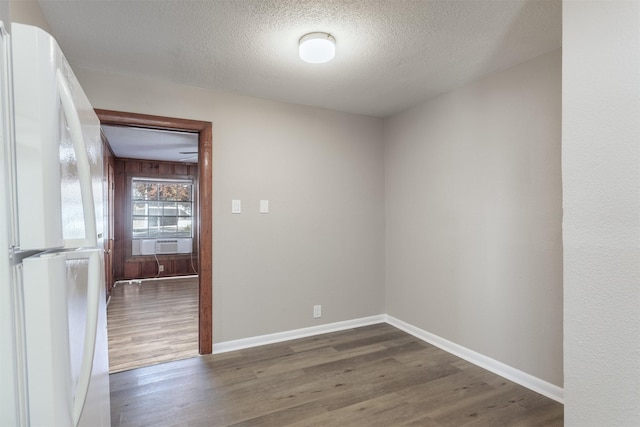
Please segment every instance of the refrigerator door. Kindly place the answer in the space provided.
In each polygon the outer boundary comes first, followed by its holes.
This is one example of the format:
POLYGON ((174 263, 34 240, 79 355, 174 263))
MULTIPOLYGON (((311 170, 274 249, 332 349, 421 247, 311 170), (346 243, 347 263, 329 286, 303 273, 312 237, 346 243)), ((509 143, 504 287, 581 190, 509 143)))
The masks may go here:
POLYGON ((64 255, 56 254, 25 259, 23 263, 23 286, 25 318, 30 419, 32 425, 49 425, 72 426, 72 408, 70 400, 72 394, 70 366, 68 322, 67 317, 67 292, 65 280, 66 273, 64 255))
POLYGON ((19 218, 19 245, 21 250, 39 250, 55 248, 95 247, 102 227, 102 153, 99 121, 57 43, 51 36, 39 28, 12 23, 13 67, 15 102, 15 123, 19 218))
POLYGON ((78 420, 76 425, 83 427, 110 427, 109 369, 105 287, 104 282, 104 260, 101 249, 67 252, 67 278, 71 371, 72 383, 76 385, 74 405, 74 418, 78 420))
MULTIPOLYGON (((0 288, 0 302, 1 328, 0 332, 2 353, 0 357, 0 366, 1 370, 0 381, 0 426, 30 426, 29 420, 25 338, 21 331, 24 331, 21 288, 22 265, 12 265, 4 259, 0 259, 0 283, 4 284, 0 288)), ((3 239, 0 232, 0 242, 3 239)))
POLYGON ((110 426, 107 340, 101 251, 97 249, 89 250, 42 254, 23 259, 23 287, 29 399, 29 414, 31 425, 82 426, 110 426))
POLYGON ((13 264, 6 249, 11 248, 14 244, 15 226, 15 207, 13 202, 13 163, 12 104, 10 50, 10 37, 0 21, 0 181, 4 184, 0 185, 0 247, 6 250, 0 257, 0 347, 2 351, 0 358, 0 426, 20 426, 29 424, 26 403, 25 369, 23 363, 22 340, 19 307, 16 303, 17 291, 13 264))

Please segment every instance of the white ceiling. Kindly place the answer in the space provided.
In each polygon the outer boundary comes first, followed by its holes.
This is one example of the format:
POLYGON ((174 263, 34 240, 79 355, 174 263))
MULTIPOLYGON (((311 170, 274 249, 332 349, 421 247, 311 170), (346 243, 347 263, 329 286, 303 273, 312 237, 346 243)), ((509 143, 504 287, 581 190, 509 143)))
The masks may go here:
POLYGON ((198 134, 194 133, 148 129, 143 128, 103 125, 102 128, 116 157, 123 158, 169 161, 180 161, 188 163, 197 163, 198 139, 198 134))
POLYGON ((220 89, 247 95, 382 117, 393 114, 497 70, 503 69, 561 47, 561 0, 181 0, 118 0, 39 0, 40 5, 58 41, 72 65, 120 73, 148 76, 194 86, 220 89), (326 64, 307 64, 297 57, 297 46, 300 36, 313 31, 330 32, 337 40, 336 59, 326 64))

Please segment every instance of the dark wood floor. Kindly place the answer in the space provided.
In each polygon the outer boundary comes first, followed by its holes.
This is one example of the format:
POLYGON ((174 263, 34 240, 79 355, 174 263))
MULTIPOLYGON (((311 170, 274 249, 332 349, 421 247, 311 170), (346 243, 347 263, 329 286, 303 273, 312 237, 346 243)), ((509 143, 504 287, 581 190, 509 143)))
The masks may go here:
POLYGON ((110 372, 114 372, 197 356, 198 352, 198 277, 179 277, 170 279, 142 281, 142 285, 123 283, 118 284, 111 292, 111 299, 107 309, 107 316, 110 372))
POLYGON ((563 405, 438 349, 386 324, 370 326, 217 355, 203 356, 110 375, 113 426, 355 426, 563 426, 563 405))

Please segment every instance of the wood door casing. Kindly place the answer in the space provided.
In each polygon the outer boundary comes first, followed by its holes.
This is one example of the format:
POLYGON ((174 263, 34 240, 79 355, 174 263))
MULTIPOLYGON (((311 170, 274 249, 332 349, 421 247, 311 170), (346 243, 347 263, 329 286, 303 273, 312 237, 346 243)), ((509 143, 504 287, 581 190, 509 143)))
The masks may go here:
POLYGON ((166 130, 177 130, 198 133, 198 189, 197 193, 199 232, 198 259, 199 283, 199 354, 212 354, 212 184, 212 123, 195 120, 173 118, 107 110, 96 109, 95 111, 102 125, 130 126, 166 130))
POLYGON ((105 289, 107 298, 108 298, 114 283, 113 266, 113 249, 114 229, 113 225, 114 217, 114 210, 113 212, 114 200, 113 194, 114 186, 114 157, 111 151, 108 140, 102 131, 101 134, 103 149, 103 174, 105 181, 103 199, 104 217, 103 228, 103 239, 105 279, 105 289))
POLYGON ((109 162, 108 167, 107 179, 108 219, 108 232, 106 245, 107 249, 105 267, 107 271, 107 279, 108 277, 107 288, 110 292, 114 281, 113 273, 114 239, 115 232, 114 227, 114 217, 115 209, 114 211, 115 195, 115 177, 113 165, 109 162))

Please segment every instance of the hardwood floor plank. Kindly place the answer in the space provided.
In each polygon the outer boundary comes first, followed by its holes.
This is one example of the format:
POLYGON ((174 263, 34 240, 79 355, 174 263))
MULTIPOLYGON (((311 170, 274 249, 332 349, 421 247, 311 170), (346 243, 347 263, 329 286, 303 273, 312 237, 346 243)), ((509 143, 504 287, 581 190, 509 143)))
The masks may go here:
POLYGON ((357 339, 374 336, 385 332, 389 332, 389 325, 385 323, 380 323, 378 324, 370 325, 365 328, 348 329, 327 334, 315 335, 315 336, 289 341, 288 345, 296 352, 314 349, 314 348, 326 346, 334 346, 357 339))
POLYGON ((332 345, 333 348, 338 351, 341 351, 350 349, 384 342, 394 340, 394 339, 406 337, 406 335, 402 331, 396 330, 398 331, 393 331, 359 339, 350 340, 350 341, 332 345))
POLYGON ((351 426, 356 425, 361 425, 363 419, 367 420, 368 426, 389 426, 398 425, 399 419, 405 416, 410 416, 408 411, 400 414, 396 412, 400 409, 400 413, 408 409, 404 400, 394 393, 388 393, 368 400, 343 407, 339 409, 290 425, 297 427, 351 426))
POLYGON ((308 374, 315 375, 334 375, 344 370, 351 369, 381 360, 405 352, 417 351, 423 348, 423 344, 414 340, 397 347, 393 347, 375 351, 356 356, 329 362, 321 361, 320 363, 305 369, 308 374))
POLYGON ((111 299, 107 309, 107 317, 109 348, 109 364, 111 373, 176 360, 198 356, 198 277, 178 278, 144 281, 142 285, 122 283, 112 289, 111 299))
POLYGON ((326 414, 326 410, 317 402, 307 402, 300 405, 281 410, 276 411, 247 420, 232 424, 229 426, 236 427, 267 426, 277 426, 292 425, 301 420, 305 425, 309 425, 306 420, 320 414, 326 414))
POLYGON ((217 355, 210 355, 111 374, 112 421, 114 426, 189 426, 228 427, 252 426, 279 427, 348 426, 367 427, 422 426, 563 426, 563 406, 558 403, 458 358, 385 324, 381 324, 217 355))

